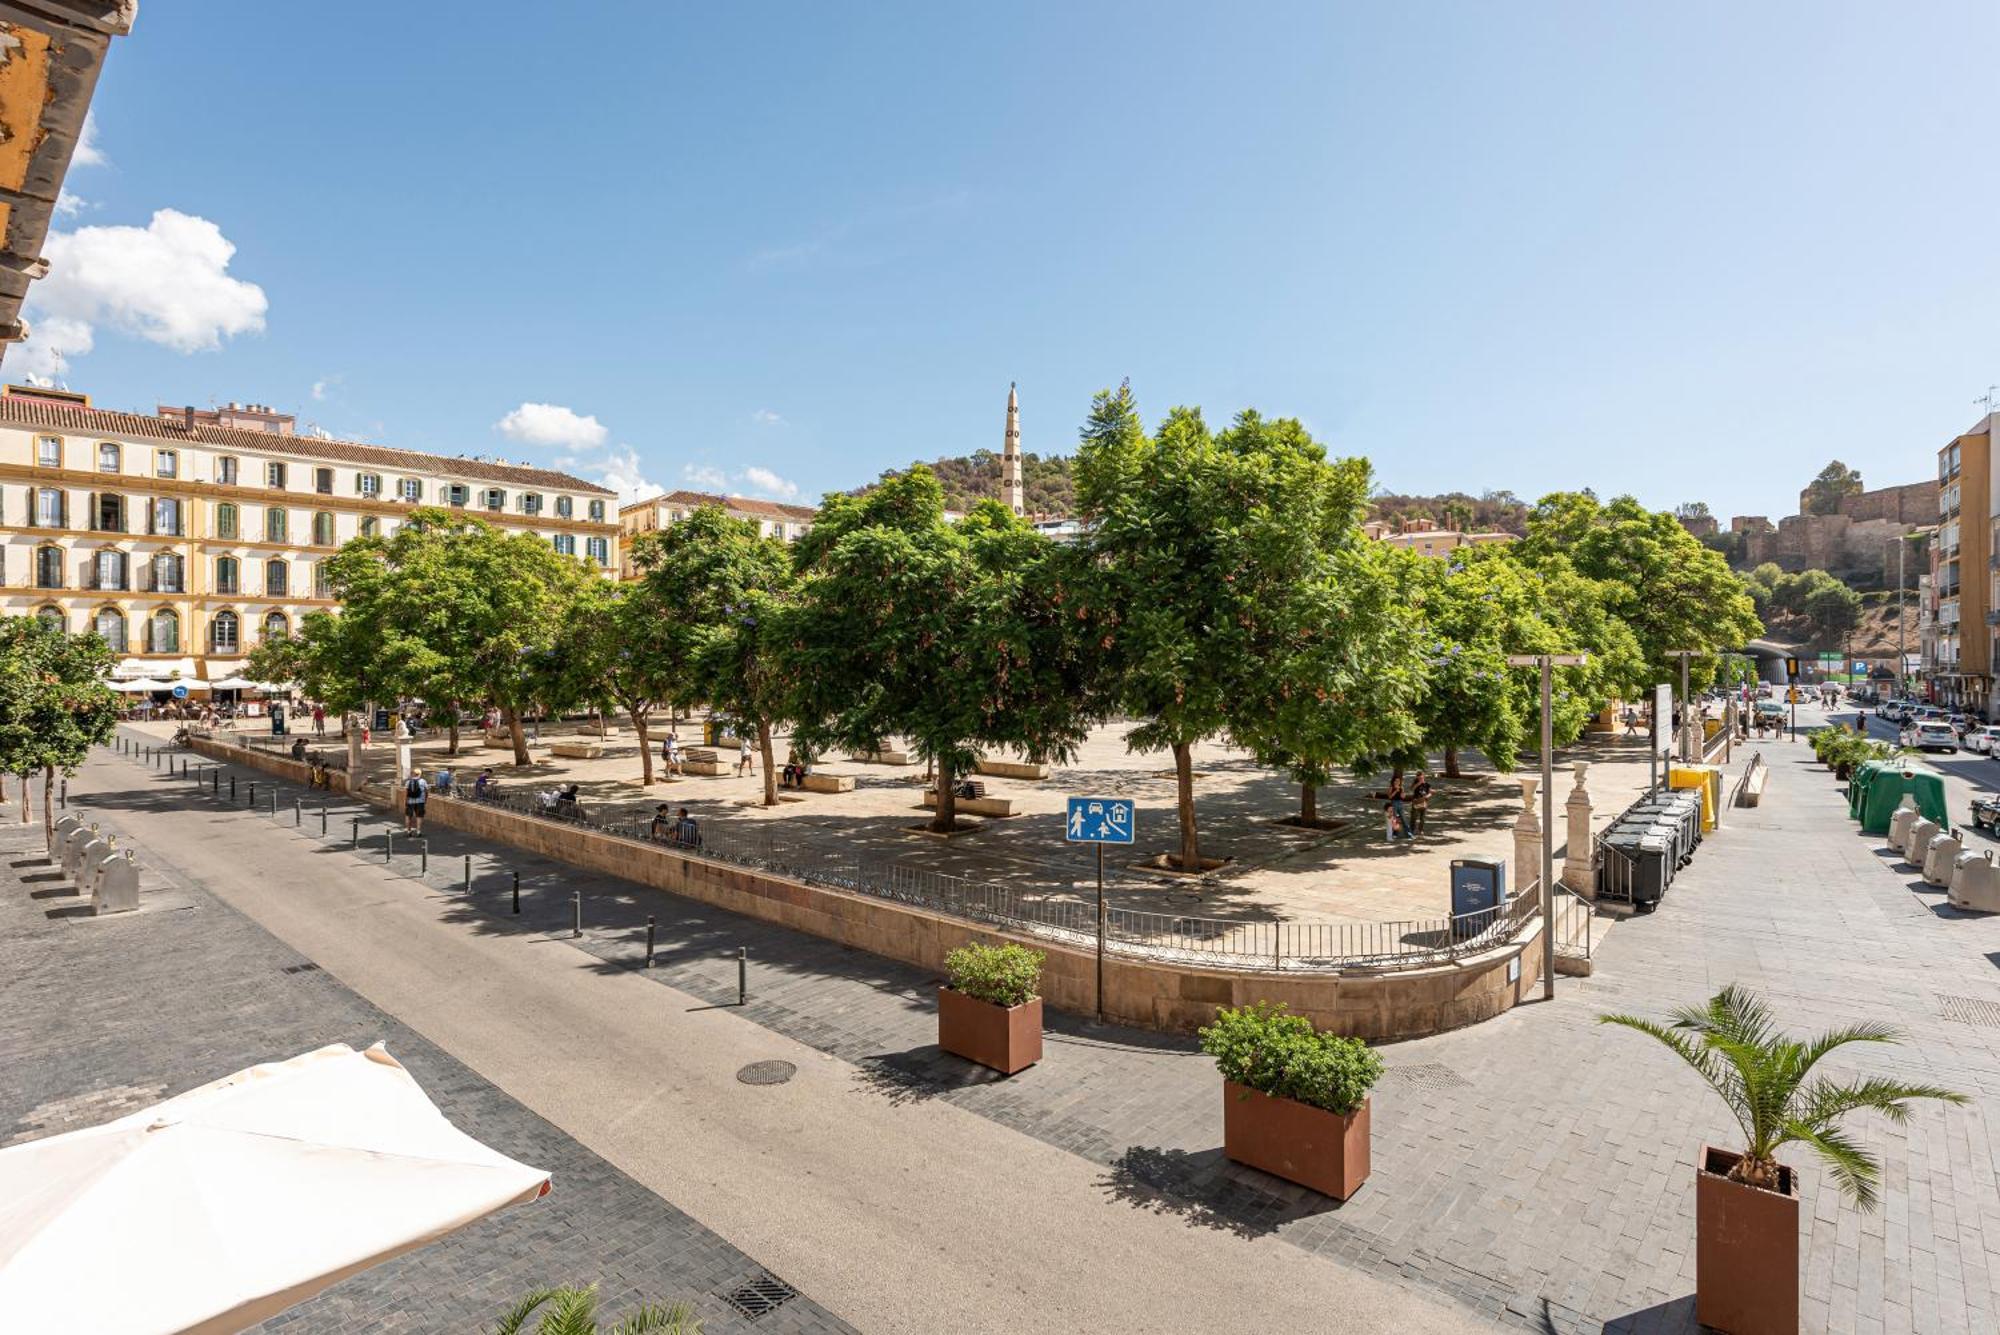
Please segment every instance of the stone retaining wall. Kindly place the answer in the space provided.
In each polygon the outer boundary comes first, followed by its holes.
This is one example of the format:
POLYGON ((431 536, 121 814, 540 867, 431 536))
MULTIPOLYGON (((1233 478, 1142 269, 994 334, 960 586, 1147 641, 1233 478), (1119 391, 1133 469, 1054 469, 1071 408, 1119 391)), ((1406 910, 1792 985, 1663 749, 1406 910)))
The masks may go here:
MULTIPOLYGON (((1047 1004, 1082 1016, 1096 1014, 1096 953, 1025 934, 998 931, 903 903, 842 891, 470 801, 438 798, 428 805, 429 822, 941 973, 945 953, 969 940, 1020 942, 1046 953, 1042 990, 1047 1004)), ((1541 919, 1535 918, 1511 944, 1451 964, 1394 972, 1341 974, 1239 970, 1107 956, 1104 965, 1104 1010, 1109 1019, 1154 1030, 1185 1033, 1211 1021, 1218 1008, 1262 1001, 1283 1002, 1324 1029, 1380 1041, 1413 1038, 1470 1024, 1501 1013, 1538 991, 1541 919)), ((203 754, 247 764, 303 782, 306 768, 282 757, 197 742, 203 754)), ((359 795, 379 805, 392 805, 390 794, 363 789, 359 795)))

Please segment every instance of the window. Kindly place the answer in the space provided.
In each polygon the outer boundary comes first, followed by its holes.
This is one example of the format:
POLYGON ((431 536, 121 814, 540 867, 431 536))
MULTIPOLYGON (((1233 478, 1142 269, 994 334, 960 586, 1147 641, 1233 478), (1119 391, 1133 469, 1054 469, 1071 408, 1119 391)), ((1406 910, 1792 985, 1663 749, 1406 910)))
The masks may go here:
POLYGON ((98 493, 96 497, 91 526, 96 532, 125 532, 124 497, 111 493, 98 493))
POLYGON ((326 467, 315 468, 314 477, 314 490, 320 494, 332 494, 334 481, 334 470, 326 467))
POLYGON ((210 640, 213 651, 217 653, 232 653, 237 651, 239 644, 239 623, 237 615, 232 611, 225 610, 216 614, 210 624, 210 640))
POLYGON ((101 550, 95 556, 93 586, 100 590, 121 591, 127 588, 127 556, 123 551, 101 550))
POLYGON ((66 528, 66 493, 57 488, 41 488, 35 492, 33 508, 30 517, 32 526, 54 528, 66 528))
POLYGON ((364 538, 371 538, 377 536, 379 531, 379 520, 373 517, 365 517, 360 522, 360 535, 364 538))
POLYGON ((586 542, 586 550, 588 557, 602 567, 608 565, 608 539, 604 537, 589 537, 586 542))
POLYGON ((332 597, 329 575, 329 566, 327 562, 321 561, 312 565, 312 578, 313 596, 320 598, 328 598, 332 597))
POLYGON ((224 556, 216 558, 215 567, 215 584, 217 593, 234 596, 239 592, 239 563, 237 558, 224 556))
POLYGON ((381 491, 381 478, 379 474, 371 473, 357 473, 356 478, 357 491, 363 496, 370 498, 378 496, 381 491))
POLYGON ((61 467, 62 459, 62 442, 59 437, 45 436, 37 439, 37 464, 42 467, 61 467))
POLYGON ((223 502, 216 505, 215 516, 216 534, 218 538, 233 540, 239 537, 239 510, 235 503, 223 502))
POLYGON ((555 514, 561 518, 567 519, 573 516, 573 498, 565 495, 556 497, 554 505, 555 514))
POLYGON ((281 507, 267 507, 265 511, 265 540, 269 542, 283 542, 287 540, 287 512, 281 507))
POLYGON ((42 546, 36 550, 35 563, 36 587, 50 589, 63 588, 63 557, 61 549, 53 546, 42 546))
POLYGON ((422 498, 423 486, 421 480, 413 478, 403 478, 398 481, 397 493, 400 499, 406 502, 413 503, 419 502, 422 498))
POLYGON ((218 456, 215 461, 216 467, 216 480, 219 484, 236 485, 238 478, 238 460, 233 456, 218 456))
POLYGON ((156 478, 176 478, 178 474, 178 452, 171 449, 155 449, 156 478))
POLYGON ((99 610, 94 617, 93 629, 114 652, 125 653, 127 646, 125 617, 119 609, 107 607, 99 610))
POLYGON ((552 536, 552 543, 555 551, 560 554, 570 556, 575 556, 575 537, 571 534, 557 534, 552 536))
POLYGON ((600 499, 589 501, 588 508, 588 518, 593 521, 602 522, 605 517, 605 502, 600 499))
POLYGON ((110 442, 101 442, 98 447, 98 471, 116 473, 121 471, 121 451, 118 444, 110 442))
POLYGON ((36 615, 41 622, 61 631, 66 631, 66 617, 61 608, 53 605, 45 605, 37 610, 36 615))
POLYGON ((318 512, 313 515, 312 527, 314 544, 320 546, 332 546, 334 542, 335 525, 334 516, 328 512, 318 512))
POLYGON ((146 625, 146 651, 155 654, 173 654, 179 652, 179 617, 173 609, 161 608, 154 612, 146 625))
POLYGON ((158 553, 152 559, 152 587, 155 592, 177 593, 184 592, 183 581, 183 558, 174 553, 158 553))
POLYGON ((263 621, 262 638, 266 641, 284 638, 288 633, 288 620, 283 612, 274 611, 267 614, 263 621))
POLYGON ((444 500, 447 505, 455 507, 463 507, 468 503, 469 495, 468 488, 462 484, 450 484, 444 488, 444 500))
POLYGON ((542 497, 536 493, 529 492, 521 494, 519 501, 521 513, 529 515, 538 515, 542 509, 542 497))
POLYGON ((281 559, 270 559, 265 562, 265 597, 284 597, 288 595, 289 587, 289 572, 287 563, 281 559))
POLYGON ((182 508, 179 499, 155 497, 149 512, 149 532, 157 535, 182 536, 182 508))
POLYGON ((497 488, 491 488, 484 491, 484 506, 489 510, 497 511, 504 509, 506 497, 505 490, 497 488))
POLYGON ((271 461, 266 463, 266 486, 282 489, 286 487, 286 464, 278 461, 271 461))

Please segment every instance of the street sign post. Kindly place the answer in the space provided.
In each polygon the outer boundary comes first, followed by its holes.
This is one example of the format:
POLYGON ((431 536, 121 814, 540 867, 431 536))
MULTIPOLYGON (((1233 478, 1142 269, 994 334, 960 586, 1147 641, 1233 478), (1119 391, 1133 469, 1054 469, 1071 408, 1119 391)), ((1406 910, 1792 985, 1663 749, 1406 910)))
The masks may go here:
MULTIPOLYGON (((1581 666, 1589 662, 1589 654, 1538 654, 1534 655, 1510 655, 1506 660, 1509 666, 1539 667, 1541 717, 1540 754, 1542 813, 1540 888, 1543 952, 1543 996, 1546 1001, 1555 997, 1555 910, 1553 861, 1552 680, 1553 668, 1581 666)), ((1662 687, 1662 691, 1670 697, 1670 688, 1662 687)))
POLYGON ((1096 990, 1098 1018, 1104 1020, 1104 960, 1107 932, 1107 913, 1104 896, 1104 848, 1106 844, 1133 845, 1136 837, 1136 807, 1131 799, 1069 796, 1067 800, 1065 823, 1065 841, 1096 845, 1097 879, 1096 919, 1097 924, 1096 990))

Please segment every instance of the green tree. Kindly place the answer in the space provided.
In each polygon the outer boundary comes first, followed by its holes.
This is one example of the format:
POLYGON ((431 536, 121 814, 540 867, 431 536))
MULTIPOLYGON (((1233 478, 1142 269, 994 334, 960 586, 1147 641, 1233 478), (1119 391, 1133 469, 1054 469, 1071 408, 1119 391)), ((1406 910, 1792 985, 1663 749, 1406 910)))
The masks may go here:
POLYGON ((1807 513, 1824 515, 1837 513, 1844 498, 1861 494, 1864 489, 1861 474, 1837 460, 1833 460, 1807 485, 1805 501, 1807 513))
POLYGON ((1083 740, 1097 712, 1093 612, 1084 562, 1035 533, 996 502, 979 502, 959 525, 945 522, 942 491, 927 468, 917 467, 861 497, 832 496, 795 552, 802 583, 796 609, 782 617, 782 672, 801 747, 814 754, 836 746, 872 751, 891 735, 903 735, 935 768, 936 812, 931 828, 944 833, 955 827, 955 777, 971 771, 986 748, 1016 747, 1032 761, 1067 760, 1083 740))
POLYGON ((20 775, 21 818, 24 823, 31 818, 28 777, 38 771, 43 777, 43 808, 45 831, 53 833, 52 796, 56 775, 71 776, 88 756, 90 747, 109 741, 115 728, 118 700, 103 682, 117 657, 95 633, 73 635, 36 617, 0 618, 0 772, 20 775))
POLYGON ((673 701, 679 681, 674 675, 670 642, 677 623, 676 609, 662 602, 657 585, 644 581, 615 583, 600 578, 580 585, 571 604, 561 672, 567 682, 558 694, 579 700, 606 714, 617 708, 625 713, 634 728, 642 765, 642 787, 654 783, 654 769, 649 727, 658 705, 673 701))

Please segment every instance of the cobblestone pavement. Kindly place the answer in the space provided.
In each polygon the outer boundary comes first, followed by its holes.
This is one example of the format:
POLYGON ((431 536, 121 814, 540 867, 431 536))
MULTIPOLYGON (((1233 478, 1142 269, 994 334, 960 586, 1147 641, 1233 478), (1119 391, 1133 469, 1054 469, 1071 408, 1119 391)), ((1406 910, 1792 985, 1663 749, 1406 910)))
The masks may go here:
MULTIPOLYGON (((1805 1330, 1982 1332, 2000 1328, 2000 1205, 1995 1170, 2000 1084, 2000 920, 1960 914, 1890 864, 1846 822, 1837 787, 1801 747, 1768 748, 1775 768, 1762 808, 1732 813, 1728 830, 1707 842, 1659 912, 1619 927, 1588 980, 1563 980, 1555 1003, 1524 1007, 1479 1027, 1385 1049, 1390 1071, 1374 1097, 1374 1177, 1343 1207, 1222 1160, 1219 1087, 1193 1043, 1054 1016, 1044 1062, 1004 1082, 968 1072, 936 1051, 931 975, 605 878, 441 832, 430 841, 430 884, 447 888, 473 855, 476 886, 459 911, 469 931, 551 931, 569 922, 571 892, 583 895, 586 948, 614 969, 642 967, 646 914, 658 917, 656 978, 714 1003, 736 1000, 736 947, 750 952, 748 1018, 854 1064, 856 1097, 945 1100, 1101 1164, 1105 1193, 1184 1218, 1190 1227, 1276 1234, 1299 1246, 1452 1298, 1510 1328, 1693 1332, 1692 1168, 1699 1143, 1733 1139, 1725 1111, 1667 1054, 1639 1036, 1594 1023, 1603 1010, 1659 1012, 1735 981, 1760 989, 1793 1029, 1884 1018, 1909 1031, 1904 1047, 1851 1053, 1852 1067, 1938 1081, 1975 1096, 1965 1109, 1923 1106, 1904 1128, 1859 1118, 1856 1129, 1886 1163, 1882 1208, 1865 1216, 1843 1203, 1813 1161, 1794 1154, 1805 1188, 1805 1330), (522 913, 511 913, 508 871, 521 872, 522 913)), ((191 800, 162 776, 128 800, 152 803, 191 800)), ((329 843, 345 846, 343 818, 335 808, 329 843)), ((378 833, 361 855, 381 856, 378 833)))
MULTIPOLYGON (((504 1153, 554 1173, 553 1192, 350 1279, 257 1329, 330 1335, 348 1332, 464 1332, 488 1329, 495 1315, 528 1289, 556 1283, 599 1283, 608 1315, 654 1301, 690 1300, 711 1332, 831 1332, 851 1329, 802 1295, 751 1324, 721 1297, 764 1273, 757 1263, 598 1157, 200 889, 149 867, 143 875, 144 912, 100 919, 74 915, 74 895, 43 859, 41 815, 24 827, 10 802, 0 816, 0 1070, 0 1145, 96 1124, 250 1065, 341 1041, 360 1047, 381 1038, 457 1126, 504 1153)), ((90 814, 115 831, 116 812, 90 814)))

